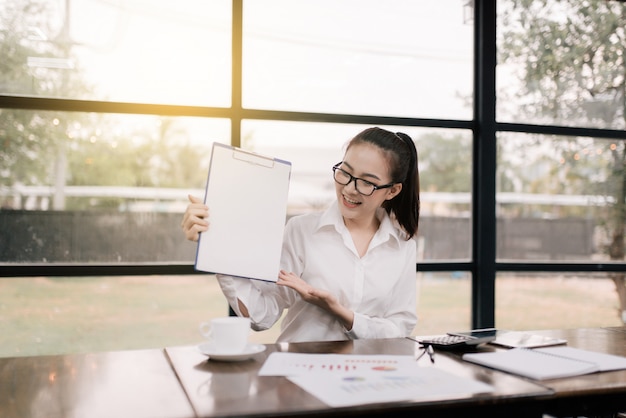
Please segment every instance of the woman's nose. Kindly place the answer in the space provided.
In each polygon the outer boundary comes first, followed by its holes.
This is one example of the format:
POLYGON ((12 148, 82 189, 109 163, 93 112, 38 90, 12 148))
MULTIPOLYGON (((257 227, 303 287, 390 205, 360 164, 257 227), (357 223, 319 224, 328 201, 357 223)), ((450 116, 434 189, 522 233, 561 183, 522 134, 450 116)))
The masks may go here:
POLYGON ((352 178, 349 183, 344 186, 344 189, 348 189, 349 192, 359 193, 356 187, 356 179, 352 178))

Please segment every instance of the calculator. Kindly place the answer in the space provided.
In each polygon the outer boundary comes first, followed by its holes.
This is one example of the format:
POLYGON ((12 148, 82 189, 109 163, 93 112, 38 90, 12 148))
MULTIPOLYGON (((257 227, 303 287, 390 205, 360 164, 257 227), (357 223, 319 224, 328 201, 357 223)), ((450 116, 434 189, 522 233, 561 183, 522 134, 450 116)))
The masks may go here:
POLYGON ((431 345, 436 348, 445 349, 454 349, 477 345, 495 340, 496 336, 496 331, 493 327, 486 329, 480 329, 462 332, 453 332, 442 335, 419 337, 413 337, 414 340, 424 345, 431 345))

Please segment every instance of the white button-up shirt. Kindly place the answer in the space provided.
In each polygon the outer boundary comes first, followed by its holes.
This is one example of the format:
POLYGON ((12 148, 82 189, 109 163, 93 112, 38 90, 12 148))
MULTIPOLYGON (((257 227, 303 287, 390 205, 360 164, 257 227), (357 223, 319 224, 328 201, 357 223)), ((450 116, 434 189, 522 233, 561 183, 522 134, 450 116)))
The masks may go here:
POLYGON ((382 208, 377 212, 381 224, 363 257, 359 257, 351 236, 344 223, 336 202, 323 213, 312 213, 291 218, 286 224, 281 259, 281 268, 294 273, 316 288, 327 290, 338 298, 338 302, 355 313, 353 329, 347 331, 335 317, 323 309, 302 300, 299 294, 292 289, 267 282, 218 275, 219 283, 232 308, 240 316, 237 297, 247 306, 254 329, 261 330, 269 328, 281 317, 284 309, 288 310, 281 324, 281 332, 277 342, 340 340, 363 338, 389 338, 410 336, 416 324, 416 248, 414 240, 406 240, 404 234, 382 208))

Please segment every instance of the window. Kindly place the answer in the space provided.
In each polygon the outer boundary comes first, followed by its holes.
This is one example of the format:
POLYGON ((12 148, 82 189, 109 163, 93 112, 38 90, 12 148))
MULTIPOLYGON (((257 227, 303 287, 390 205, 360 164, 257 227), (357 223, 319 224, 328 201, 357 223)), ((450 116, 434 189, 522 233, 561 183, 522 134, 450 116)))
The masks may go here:
POLYGON ((231 62, 231 1, 219 0, 208 2, 200 0, 158 1, 135 0, 121 3, 115 3, 93 0, 60 2, 44 0, 4 1, 2 42, 6 67, 3 77, 7 82, 0 85, 0 92, 47 97, 125 102, 215 106, 230 106, 231 62))
POLYGON ((498 42, 500 49, 497 81, 499 98, 497 103, 498 121, 616 129, 625 129, 624 98, 624 1, 580 1, 562 2, 554 0, 543 0, 524 7, 508 0, 498 2, 498 42))
POLYGON ((552 261, 609 261, 610 257, 608 249, 613 243, 616 218, 616 201, 620 193, 622 173, 616 172, 615 167, 624 146, 623 141, 584 137, 569 137, 508 132, 498 135, 499 152, 498 189, 496 197, 498 204, 498 259, 505 260, 552 261))
MULTIPOLYGON (((472 169, 471 132, 466 130, 441 129, 378 125, 383 128, 406 133, 414 139, 419 154, 421 198, 420 227, 418 237, 418 259, 428 261, 456 259, 466 261, 471 258, 471 191, 472 169)), ((277 155, 292 162, 288 215, 290 216, 309 211, 323 209, 336 199, 331 167, 342 159, 345 143, 361 130, 366 129, 366 125, 245 120, 242 124, 243 147, 267 155, 277 155)))
POLYGON ((180 233, 180 214, 186 206, 187 194, 202 195, 207 174, 212 141, 229 142, 229 122, 223 119, 97 113, 16 110, 2 110, 7 122, 5 132, 9 149, 4 153, 5 173, 0 188, 1 218, 5 235, 0 243, 0 263, 113 263, 188 262, 194 258, 193 246, 180 233))
MULTIPOLYGON (((553 306, 554 327, 565 326, 556 318, 572 318, 572 312, 562 304, 579 305, 575 300, 584 300, 587 307, 597 306, 594 300, 598 293, 604 295, 599 299, 614 315, 605 315, 600 324, 626 324, 626 273, 624 234, 624 186, 626 179, 624 164, 626 132, 624 58, 626 4, 618 1, 569 1, 542 0, 521 5, 517 2, 499 1, 497 32, 498 57, 497 82, 497 158, 496 179, 498 273, 496 306, 513 306, 512 295, 520 293, 516 303, 553 306), (542 296, 531 296, 524 282, 546 289, 542 296), (549 298, 554 282, 559 284, 560 301, 549 298), (509 287, 517 279, 517 286, 509 287)), ((514 324, 502 307, 497 313, 497 324, 514 324)), ((579 317, 572 321, 579 326, 592 325, 579 317)), ((598 318, 604 315, 597 311, 587 314, 598 318)))
POLYGON ((402 0, 387 2, 383 11, 379 2, 354 0, 337 2, 331 0, 295 2, 287 0, 245 1, 243 11, 243 106, 247 108, 333 113, 431 118, 471 119, 472 75, 472 26, 463 22, 463 9, 459 1, 449 0, 432 3, 424 3, 402 0))
MULTIPOLYGON (((13 311, 20 300, 32 300, 48 284, 77 286, 74 298, 89 300, 91 292, 140 281, 146 294, 160 290, 151 302, 129 292, 144 310, 115 306, 119 317, 103 310, 93 322, 159 315, 160 322, 179 327, 173 318, 184 295, 166 290, 177 284, 191 292, 198 285, 207 299, 189 298, 186 336, 176 337, 182 344, 196 337, 195 325, 216 314, 207 306, 215 281, 194 272, 195 245, 183 239, 179 225, 188 194, 203 195, 212 141, 223 142, 293 161, 293 172, 288 215, 321 209, 333 199, 331 167, 342 158, 343 144, 364 127, 374 125, 407 133, 415 140, 420 158, 422 218, 417 239, 420 334, 483 326, 521 327, 502 306, 525 306, 518 290, 538 276, 552 285, 563 277, 578 287, 581 272, 588 273, 604 297, 626 313, 626 296, 622 208, 623 160, 626 137, 623 106, 625 4, 617 1, 537 1, 525 6, 509 0, 485 1, 446 0, 435 3, 395 0, 382 6, 376 1, 264 1, 134 0, 118 3, 95 1, 9 0, 0 15, 0 214, 0 247, 0 316, 13 311), (619 292, 606 291, 612 281, 619 292)), ((43 315, 22 316, 34 332, 15 353, 45 352, 47 324, 36 326, 43 317, 47 322, 63 311, 60 302, 43 315)), ((124 341, 124 347, 171 344, 171 340, 124 341)), ((621 324, 619 316, 602 317, 597 324, 621 324)), ((568 323, 541 326, 578 326, 578 318, 568 323)), ((544 303, 552 303, 549 292, 543 292, 544 303)), ((99 297, 95 296, 90 308, 97 309, 99 297)))

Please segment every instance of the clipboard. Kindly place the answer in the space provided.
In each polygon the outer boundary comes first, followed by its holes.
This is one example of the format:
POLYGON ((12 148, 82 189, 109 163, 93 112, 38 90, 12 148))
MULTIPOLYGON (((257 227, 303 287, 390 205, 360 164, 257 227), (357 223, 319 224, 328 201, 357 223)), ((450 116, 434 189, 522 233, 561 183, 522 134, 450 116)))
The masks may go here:
POLYGON ((200 234, 197 248, 195 266, 196 270, 273 282, 278 280, 284 228, 286 223, 287 201, 291 169, 291 162, 265 156, 216 142, 213 145, 204 202, 209 208, 209 230, 200 234))

